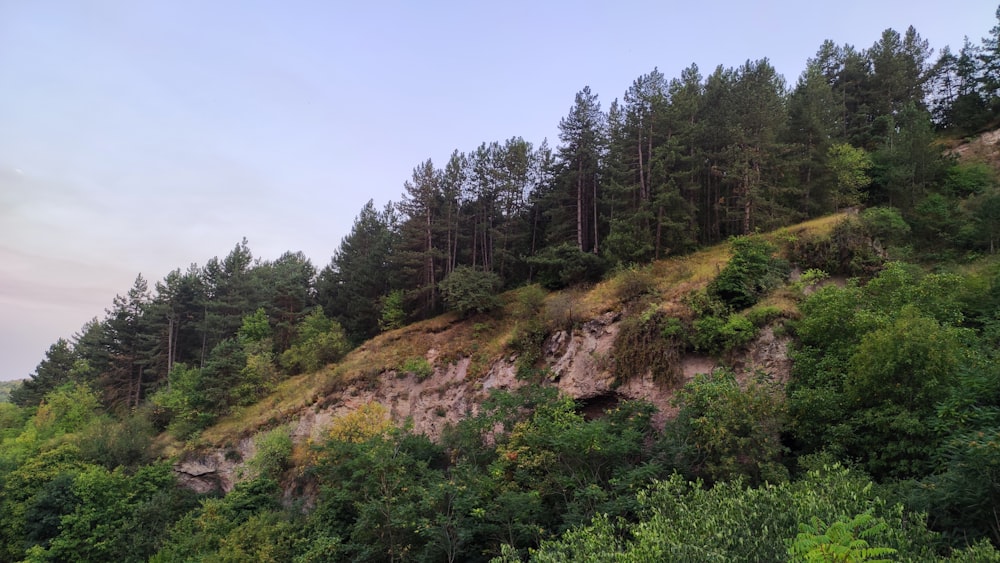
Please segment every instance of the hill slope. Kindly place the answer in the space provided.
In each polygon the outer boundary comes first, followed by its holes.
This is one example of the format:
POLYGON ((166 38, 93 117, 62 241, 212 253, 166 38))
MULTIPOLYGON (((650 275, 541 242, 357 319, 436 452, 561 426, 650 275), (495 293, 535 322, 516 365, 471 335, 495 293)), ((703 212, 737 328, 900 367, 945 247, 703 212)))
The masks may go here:
MULTIPOLYGON (((244 461, 255 454, 253 436, 280 423, 291 425, 293 438, 300 448, 320 438, 334 420, 373 402, 384 405, 396 425, 411 424, 414 431, 438 439, 446 426, 474 413, 493 389, 513 390, 530 383, 551 386, 576 401, 585 411, 599 412, 624 400, 645 400, 657 407, 659 424, 675 410, 671 402, 675 390, 698 374, 726 365, 743 375, 762 370, 782 382, 788 377, 787 339, 772 322, 760 328, 750 342, 725 353, 710 354, 687 349, 673 359, 672 377, 654 374, 652 369, 633 371, 616 364, 616 342, 627 319, 658 314, 666 318, 693 319, 690 295, 705 288, 731 258, 728 242, 683 257, 660 261, 643 268, 626 270, 592 287, 571 289, 547 294, 535 285, 505 293, 503 311, 464 319, 452 313, 385 333, 360 346, 337 364, 283 382, 272 395, 205 430, 195 442, 184 445, 161 435, 162 451, 182 455, 175 468, 182 480, 198 491, 233 488, 244 461)), ((826 235, 845 215, 839 214, 781 229, 764 237, 781 243, 826 235)), ((756 306, 778 320, 795 315, 795 303, 778 291, 756 306)))

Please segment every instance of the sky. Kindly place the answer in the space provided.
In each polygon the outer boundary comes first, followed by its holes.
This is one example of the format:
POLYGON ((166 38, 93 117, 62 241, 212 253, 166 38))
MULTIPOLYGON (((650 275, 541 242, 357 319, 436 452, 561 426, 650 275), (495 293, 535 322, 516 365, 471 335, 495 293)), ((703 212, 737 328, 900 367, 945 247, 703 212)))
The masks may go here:
POLYGON ((442 166, 454 149, 470 152, 482 143, 518 137, 557 146, 558 122, 572 106, 575 93, 589 85, 605 108, 638 77, 657 67, 670 79, 695 62, 705 76, 720 64, 728 67, 767 57, 791 86, 825 39, 866 49, 889 27, 902 32, 912 24, 937 52, 947 44, 957 51, 967 34, 977 44, 995 23, 996 4, 982 0, 701 1, 398 1, 265 1, 0 0, 0 381, 28 377, 57 338, 71 338, 90 318, 102 318, 116 295, 126 293, 140 272, 152 285, 170 271, 226 255, 245 236, 255 257, 273 261, 286 251, 302 251, 318 269, 326 265, 369 198, 379 207, 399 199, 414 167, 429 158, 442 166))

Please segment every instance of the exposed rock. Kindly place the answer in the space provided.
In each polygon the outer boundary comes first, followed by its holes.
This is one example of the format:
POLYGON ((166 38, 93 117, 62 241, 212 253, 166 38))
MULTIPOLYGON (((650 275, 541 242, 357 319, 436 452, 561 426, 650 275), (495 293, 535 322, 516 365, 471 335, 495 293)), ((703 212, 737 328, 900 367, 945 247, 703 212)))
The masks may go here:
POLYGON ((181 485, 199 493, 206 493, 214 491, 230 492, 238 480, 245 461, 253 457, 256 452, 256 447, 252 439, 247 438, 242 440, 233 448, 225 450, 212 450, 192 455, 175 464, 173 468, 181 485))
POLYGON ((790 337, 775 335, 773 327, 769 326, 763 328, 755 339, 748 346, 746 352, 740 355, 735 363, 736 370, 748 375, 760 370, 770 375, 776 380, 783 383, 788 382, 791 372, 792 362, 788 355, 788 347, 791 341, 790 337))
POLYGON ((544 359, 552 373, 557 386, 561 392, 575 399, 585 399, 608 393, 615 383, 615 377, 611 370, 611 351, 618 332, 618 315, 609 313, 586 323, 579 329, 572 332, 558 331, 548 338, 544 345, 544 359))
MULTIPOLYGON (((385 406, 396 423, 410 422, 414 431, 437 440, 445 428, 478 411, 478 406, 492 390, 500 389, 513 390, 525 384, 516 377, 516 356, 506 355, 492 362, 481 377, 469 380, 470 357, 444 365, 434 362, 439 355, 432 347, 426 355, 434 367, 433 373, 425 378, 394 371, 382 372, 373 385, 370 380, 349 385, 324 406, 308 406, 292 418, 291 437, 297 443, 319 441, 335 419, 373 401, 385 406)), ((542 361, 550 371, 549 383, 556 386, 561 393, 581 402, 588 416, 598 416, 603 409, 623 400, 641 399, 652 403, 658 410, 653 423, 660 426, 677 412, 671 401, 677 388, 699 373, 709 373, 719 365, 710 357, 689 354, 682 358, 682 380, 677 385, 655 381, 649 372, 620 382, 615 376, 612 349, 619 331, 621 313, 611 312, 600 316, 571 331, 556 331, 543 342, 542 361)), ((214 490, 230 491, 239 478, 243 463, 255 454, 254 440, 247 438, 225 451, 216 450, 192 455, 176 465, 175 470, 182 484, 199 492, 214 490)), ((765 328, 740 357, 734 359, 734 366, 742 377, 760 368, 785 382, 790 374, 790 361, 787 356, 788 337, 776 336, 771 328, 765 328)))

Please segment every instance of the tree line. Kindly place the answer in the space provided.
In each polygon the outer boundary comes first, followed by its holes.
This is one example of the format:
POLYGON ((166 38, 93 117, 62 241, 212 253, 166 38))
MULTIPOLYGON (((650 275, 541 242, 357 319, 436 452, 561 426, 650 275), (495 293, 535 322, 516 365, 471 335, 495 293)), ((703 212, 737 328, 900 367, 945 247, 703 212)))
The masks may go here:
POLYGON ((289 252, 274 260, 254 258, 245 239, 223 258, 176 270, 152 285, 140 275, 126 294, 117 296, 103 318, 87 323, 76 336, 54 343, 30 379, 11 394, 16 405, 37 405, 45 393, 70 380, 95 385, 106 408, 125 413, 153 399, 164 419, 189 418, 186 425, 197 428, 237 405, 257 401, 282 377, 321 366, 379 332, 444 311, 443 283, 458 270, 494 276, 499 290, 537 281, 549 289, 599 279, 608 268, 647 262, 724 240, 862 204, 895 208, 930 250, 941 253, 995 250, 1000 201, 986 168, 955 163, 943 153, 937 134, 969 134, 995 123, 1000 104, 1000 26, 996 25, 979 45, 967 41, 957 56, 945 47, 934 61, 928 43, 911 27, 903 33, 888 29, 866 50, 825 41, 792 87, 764 59, 716 69, 705 77, 694 64, 670 80, 656 68, 638 78, 605 109, 590 88, 583 88, 560 123, 558 145, 534 144, 517 137, 453 153, 442 168, 428 160, 416 166, 398 202, 365 204, 327 266, 319 270, 303 254, 289 252))

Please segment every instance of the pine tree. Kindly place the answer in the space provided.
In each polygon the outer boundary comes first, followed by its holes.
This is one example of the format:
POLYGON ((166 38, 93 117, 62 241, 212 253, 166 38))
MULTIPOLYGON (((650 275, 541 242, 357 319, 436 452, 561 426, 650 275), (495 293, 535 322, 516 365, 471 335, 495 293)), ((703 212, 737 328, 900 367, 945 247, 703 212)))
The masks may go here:
POLYGON ((826 172, 826 156, 837 129, 836 97, 823 73, 823 69, 817 60, 811 60, 799 80, 788 101, 789 119, 786 137, 792 151, 789 155, 796 170, 794 178, 801 188, 796 210, 807 216, 813 216, 828 211, 829 207, 825 203, 825 196, 829 183, 826 172))
POLYGON ((105 404, 115 410, 126 410, 138 407, 144 395, 144 391, 148 383, 147 370, 150 366, 154 344, 154 335, 149 331, 148 320, 143 317, 151 300, 146 280, 139 274, 131 288, 125 296, 116 296, 105 320, 104 343, 109 355, 108 369, 99 375, 98 382, 103 392, 105 404))
POLYGON ((63 384, 72 381, 73 368, 77 360, 76 356, 69 341, 59 338, 46 352, 45 357, 38 365, 30 377, 12 390, 10 396, 11 402, 21 407, 36 406, 40 403, 46 394, 63 384))
POLYGON ((437 243, 436 233, 441 230, 441 172, 434 167, 433 162, 429 159, 414 168, 411 180, 404 184, 405 192, 397 207, 401 215, 399 247, 401 251, 396 254, 403 280, 407 280, 408 295, 412 311, 420 318, 439 312, 439 305, 437 284, 440 279, 446 253, 437 243))
MULTIPOLYGON (((575 235, 575 244, 580 251, 597 253, 599 249, 599 238, 600 168, 605 146, 605 121, 596 94, 592 94, 588 86, 576 94, 574 105, 567 116, 560 120, 559 127, 561 145, 558 149, 561 182, 575 215, 575 228, 571 230, 575 235)), ((551 243, 570 242, 563 240, 551 243)))
POLYGON ((256 284, 260 289, 257 305, 264 307, 274 330, 273 337, 276 352, 280 353, 287 349, 295 338, 296 326, 308 314, 315 304, 313 287, 317 272, 309 259, 301 252, 286 252, 276 260, 262 263, 253 269, 252 274, 256 284))
POLYGON ((316 283, 317 300, 324 309, 339 322, 353 342, 359 343, 376 335, 379 331, 380 303, 393 289, 392 258, 396 242, 396 217, 394 205, 390 204, 381 212, 376 209, 373 201, 369 200, 356 218, 350 233, 342 240, 329 265, 320 273, 316 283))

